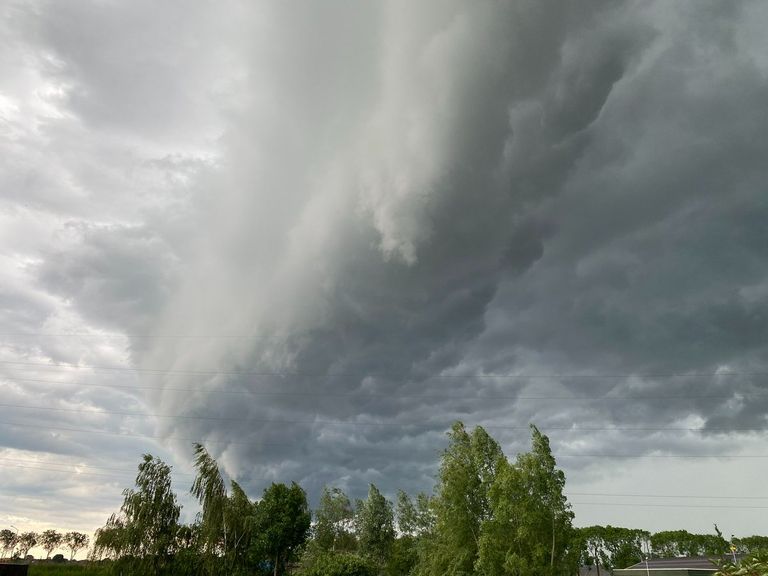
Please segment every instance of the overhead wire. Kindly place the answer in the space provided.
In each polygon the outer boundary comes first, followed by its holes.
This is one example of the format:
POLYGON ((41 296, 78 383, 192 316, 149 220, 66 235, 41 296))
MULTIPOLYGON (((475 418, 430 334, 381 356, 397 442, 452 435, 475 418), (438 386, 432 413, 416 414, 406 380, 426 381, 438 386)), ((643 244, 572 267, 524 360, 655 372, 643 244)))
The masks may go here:
MULTIPOLYGON (((464 396, 431 393, 427 394, 388 393, 369 391, 343 392, 285 391, 269 391, 249 389, 231 390, 216 389, 215 394, 258 396, 281 396, 292 397, 296 396, 346 398, 393 398, 459 400, 464 401, 472 400, 493 401, 497 400, 552 401, 622 401, 627 400, 636 401, 659 400, 698 400, 702 399, 723 400, 732 399, 736 396, 742 398, 763 397, 768 398, 768 392, 737 392, 727 395, 656 395, 652 396, 608 395, 512 395, 505 396, 495 395, 480 395, 464 396)), ((47 383, 86 388, 100 388, 122 390, 137 390, 162 393, 170 391, 175 392, 204 392, 209 391, 201 388, 172 386, 150 386, 122 384, 108 384, 0 376, 0 380, 19 383, 47 383)))

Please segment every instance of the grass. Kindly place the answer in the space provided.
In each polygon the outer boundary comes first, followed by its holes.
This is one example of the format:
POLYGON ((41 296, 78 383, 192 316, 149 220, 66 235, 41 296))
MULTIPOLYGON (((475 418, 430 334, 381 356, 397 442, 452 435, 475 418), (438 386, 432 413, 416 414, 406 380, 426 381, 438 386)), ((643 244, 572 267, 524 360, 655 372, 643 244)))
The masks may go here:
POLYGON ((108 567, 103 565, 86 563, 42 563, 40 564, 33 564, 29 566, 28 576, 108 576, 109 572, 108 567))

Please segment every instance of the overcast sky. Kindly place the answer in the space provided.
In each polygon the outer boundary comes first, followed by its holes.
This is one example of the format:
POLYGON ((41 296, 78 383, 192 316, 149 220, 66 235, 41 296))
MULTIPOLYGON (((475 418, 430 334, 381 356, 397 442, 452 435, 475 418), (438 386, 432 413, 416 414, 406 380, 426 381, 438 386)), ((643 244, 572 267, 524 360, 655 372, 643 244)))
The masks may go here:
POLYGON ((430 490, 451 421, 485 426, 511 456, 527 448, 530 421, 551 437, 578 523, 711 532, 716 521, 726 535, 765 534, 768 382, 768 3, 757 1, 433 1, 429 2, 75 1, 4 0, 0 8, 0 527, 92 531, 118 509, 142 453, 151 452, 172 464, 187 520, 197 511, 188 496, 192 442, 203 441, 225 470, 256 498, 268 483, 298 481, 315 502, 323 484, 340 486, 358 498, 372 481, 385 492, 430 490))

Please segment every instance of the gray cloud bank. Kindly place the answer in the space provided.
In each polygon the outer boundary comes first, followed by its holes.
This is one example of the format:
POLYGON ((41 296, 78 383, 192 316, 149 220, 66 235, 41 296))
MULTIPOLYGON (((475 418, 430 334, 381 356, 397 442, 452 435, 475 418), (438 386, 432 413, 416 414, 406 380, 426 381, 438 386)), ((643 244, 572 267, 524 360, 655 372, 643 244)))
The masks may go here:
MULTIPOLYGON (((525 447, 529 420, 550 434, 570 475, 585 482, 616 463, 593 454, 718 454, 750 446, 766 426, 768 295, 766 161, 768 53, 763 33, 768 11, 760 2, 545 2, 440 2, 417 3, 166 4, 12 3, 5 9, 7 86, 3 92, 3 246, 7 267, 0 297, 7 334, 86 330, 124 335, 98 348, 89 340, 4 338, 4 358, 139 369, 117 373, 142 387, 126 397, 157 418, 122 426, 158 436, 181 461, 190 457, 189 437, 206 441, 225 467, 255 493, 267 481, 299 480, 313 494, 323 483, 341 484, 357 496, 370 481, 385 488, 429 489, 446 427, 455 419, 486 426, 512 452, 525 447)), ((84 405, 114 411, 127 401, 82 390, 84 405)), ((21 388, 13 402, 34 404, 43 397, 21 388)), ((20 449, 31 437, 17 432, 6 443, 20 449)))

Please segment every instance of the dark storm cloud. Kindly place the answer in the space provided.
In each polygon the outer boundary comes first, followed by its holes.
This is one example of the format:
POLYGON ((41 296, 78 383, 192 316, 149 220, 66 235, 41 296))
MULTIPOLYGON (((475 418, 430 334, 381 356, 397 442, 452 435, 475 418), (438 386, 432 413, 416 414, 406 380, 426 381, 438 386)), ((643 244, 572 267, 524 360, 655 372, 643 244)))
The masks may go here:
MULTIPOLYGON (((7 157, 5 205, 14 206, 28 193, 25 222, 60 232, 22 243, 14 233, 1 236, 16 267, 3 273, 15 283, 2 300, 30 312, 3 313, 15 330, 39 331, 39 324, 121 332, 130 355, 123 366, 142 369, 136 382, 159 390, 128 395, 155 418, 125 423, 125 430, 153 428, 181 462, 190 459, 190 438, 203 439, 228 472, 255 493, 268 481, 300 480, 314 497, 323 483, 336 483, 360 496, 370 480, 388 491, 429 489, 447 428, 454 419, 485 425, 512 452, 525 447, 529 420, 541 425, 577 481, 600 477, 609 460, 590 460, 586 454, 718 454, 757 438, 740 428, 765 428, 768 303, 765 176, 768 69, 759 25, 767 19, 759 4, 595 2, 564 5, 550 2, 251 5, 169 4, 149 14, 145 4, 39 4, 12 12, 27 36, 9 47, 28 56, 57 96, 22 111, 25 77, 13 67, 12 106, 0 107, 17 137, 2 143, 7 157), (36 131, 25 129, 24 115, 43 116, 49 106, 59 111, 36 131), (52 162, 28 162, 31 149, 52 162)), ((8 357, 82 358, 83 350, 51 342, 32 351, 6 344, 8 357)), ((119 344, 87 355, 87 365, 119 363, 119 344)), ((121 399, 80 398, 107 410, 121 399)))

